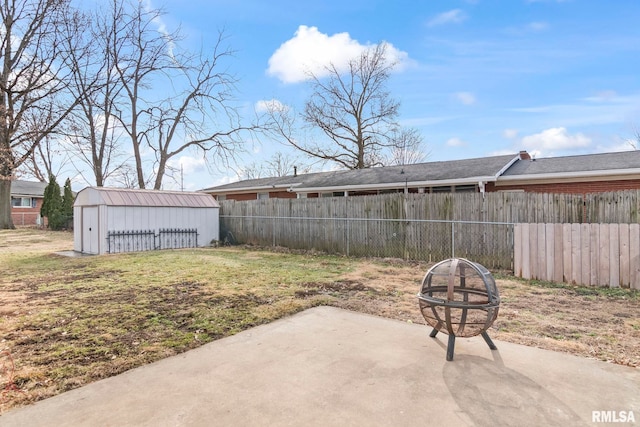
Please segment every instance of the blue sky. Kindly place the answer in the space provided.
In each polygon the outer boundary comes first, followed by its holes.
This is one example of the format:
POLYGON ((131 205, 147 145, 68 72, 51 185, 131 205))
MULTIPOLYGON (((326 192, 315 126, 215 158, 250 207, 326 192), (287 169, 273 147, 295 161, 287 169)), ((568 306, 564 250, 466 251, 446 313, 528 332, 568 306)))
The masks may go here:
MULTIPOLYGON (((401 102, 400 123, 421 130, 431 161, 489 156, 526 150, 539 157, 581 154, 630 149, 629 141, 640 126, 640 0, 581 0, 369 1, 209 0, 152 0, 153 6, 166 8, 163 23, 170 29, 180 26, 190 48, 211 47, 220 29, 224 29, 230 47, 237 52, 228 65, 240 78, 238 100, 247 110, 271 99, 299 109, 309 92, 301 73, 309 60, 345 62, 351 52, 386 40, 402 63, 389 82, 390 94, 401 102)), ((200 159, 184 157, 185 188, 194 190, 238 180, 236 170, 206 171, 200 159)), ((277 142, 264 140, 241 157, 239 165, 262 160, 279 151, 296 154, 277 142)))

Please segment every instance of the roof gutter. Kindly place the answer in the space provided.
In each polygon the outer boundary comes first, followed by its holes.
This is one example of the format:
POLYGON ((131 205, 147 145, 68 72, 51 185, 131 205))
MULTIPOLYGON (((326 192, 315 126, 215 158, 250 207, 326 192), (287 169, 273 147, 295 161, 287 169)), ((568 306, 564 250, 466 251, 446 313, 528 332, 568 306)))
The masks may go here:
POLYGON ((34 193, 31 194, 27 193, 11 193, 11 197, 23 197, 42 198, 43 196, 42 194, 38 194, 34 193))
POLYGON ((484 201, 486 189, 486 184, 489 182, 497 182, 501 175, 505 173, 513 164, 523 158, 523 153, 521 152, 507 163, 504 167, 499 170, 491 180, 482 180, 482 179, 477 182, 479 190, 482 195, 484 201))
POLYGON ((566 179, 564 180, 587 178, 618 177, 631 179, 636 178, 640 178, 640 168, 636 168, 632 169, 625 169, 623 174, 620 169, 591 171, 567 172, 562 172, 539 174, 532 174, 505 176, 500 176, 497 180, 496 185, 500 185, 500 183, 512 183, 522 181, 532 181, 551 180, 566 179), (637 175, 634 177, 631 175, 637 175))
POLYGON ((258 186, 246 187, 242 187, 227 189, 218 190, 210 189, 201 190, 201 192, 210 194, 245 193, 249 193, 262 191, 287 190, 292 187, 298 186, 303 183, 289 183, 291 184, 270 185, 258 186))
POLYGON ((324 192, 345 191, 372 190, 385 189, 390 189, 410 187, 422 187, 443 186, 452 185, 477 184, 481 181, 486 182, 496 182, 496 176, 482 176, 480 177, 474 177, 446 180, 414 181, 404 181, 387 183, 373 184, 346 185, 319 187, 303 187, 293 189, 297 193, 307 193, 324 192))

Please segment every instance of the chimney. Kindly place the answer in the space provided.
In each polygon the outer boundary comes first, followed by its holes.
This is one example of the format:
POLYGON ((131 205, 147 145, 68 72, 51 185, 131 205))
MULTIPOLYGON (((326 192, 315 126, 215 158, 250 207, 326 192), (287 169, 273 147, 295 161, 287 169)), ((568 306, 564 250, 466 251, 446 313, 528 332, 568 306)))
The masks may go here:
POLYGON ((531 158, 528 152, 524 150, 523 150, 519 152, 519 158, 522 160, 531 160, 531 158))
POLYGON ((293 176, 296 177, 297 177, 297 166, 294 165, 293 168, 294 171, 293 176))

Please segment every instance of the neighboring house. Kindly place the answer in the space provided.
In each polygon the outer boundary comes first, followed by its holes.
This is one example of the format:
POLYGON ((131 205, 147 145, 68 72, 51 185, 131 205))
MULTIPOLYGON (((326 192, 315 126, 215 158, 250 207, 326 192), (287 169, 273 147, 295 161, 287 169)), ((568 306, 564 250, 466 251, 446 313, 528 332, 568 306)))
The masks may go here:
POLYGON ((588 193, 640 188, 640 151, 633 151, 549 158, 533 159, 525 150, 517 154, 458 160, 372 168, 357 170, 346 170, 279 177, 247 180, 201 190, 221 200, 252 200, 266 198, 305 198, 335 196, 352 196, 393 192, 420 193, 516 191, 556 193, 588 193))
POLYGON ((364 195, 398 192, 419 193, 464 192, 473 192, 484 191, 486 184, 495 181, 505 170, 520 158, 520 154, 451 161, 433 162, 399 166, 392 166, 353 170, 344 170, 271 178, 247 180, 201 190, 214 196, 218 199, 248 200, 264 198, 303 198, 364 195))
POLYGON ((640 151, 619 152, 583 155, 534 159, 524 160, 515 163, 486 191, 511 191, 515 190, 542 193, 561 193, 582 194, 635 189, 640 189, 640 151))
POLYGON ((42 205, 44 197, 44 193, 47 183, 18 180, 11 181, 11 213, 14 226, 33 226, 42 224, 42 218, 40 215, 40 209, 42 205))

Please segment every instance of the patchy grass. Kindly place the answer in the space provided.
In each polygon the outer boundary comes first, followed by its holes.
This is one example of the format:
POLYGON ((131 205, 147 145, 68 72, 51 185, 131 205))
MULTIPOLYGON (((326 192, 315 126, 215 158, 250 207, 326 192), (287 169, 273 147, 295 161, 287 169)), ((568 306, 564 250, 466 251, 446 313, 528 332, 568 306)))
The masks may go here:
MULTIPOLYGON (((0 231, 0 411, 33 402, 168 356, 314 306, 325 304, 415 323, 424 323, 417 306, 416 294, 428 265, 394 260, 365 260, 331 256, 233 248, 163 251, 74 258, 56 256, 52 251, 72 249, 72 235, 32 230, 0 231)), ((640 294, 629 290, 584 288, 548 283, 530 283, 505 276, 497 276, 503 303, 490 335, 497 339, 566 352, 632 366, 640 366, 640 294)))

